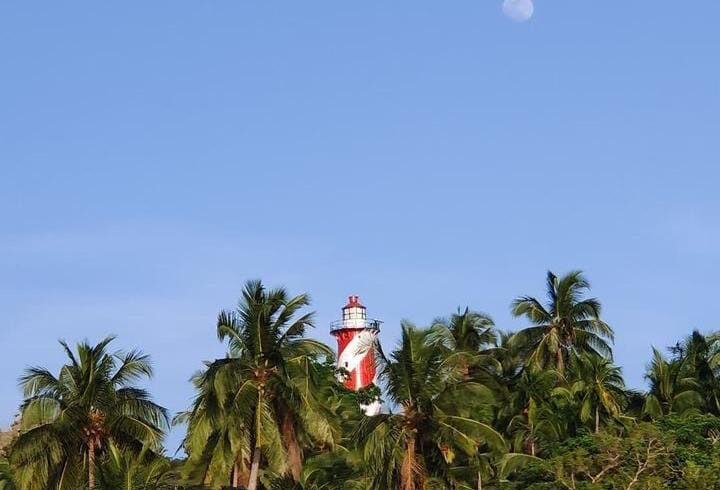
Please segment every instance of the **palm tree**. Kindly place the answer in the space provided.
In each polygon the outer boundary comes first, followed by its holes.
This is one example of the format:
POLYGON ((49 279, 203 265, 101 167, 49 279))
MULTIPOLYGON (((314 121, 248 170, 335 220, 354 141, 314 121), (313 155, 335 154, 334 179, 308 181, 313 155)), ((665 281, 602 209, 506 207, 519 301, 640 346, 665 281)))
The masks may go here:
POLYGON ((188 456, 184 469, 185 476, 191 481, 197 480, 213 488, 227 485, 229 475, 229 483, 236 488, 243 484, 247 484, 247 471, 251 454, 250 446, 252 438, 248 421, 250 417, 250 406, 243 407, 235 404, 232 388, 242 382, 235 377, 236 373, 226 368, 232 360, 228 359, 223 362, 219 361, 206 363, 206 369, 194 375, 192 380, 198 393, 191 409, 176 416, 173 423, 177 425, 187 424, 187 431, 183 446, 188 456))
POLYGON ((645 378, 650 381, 650 389, 645 399, 643 414, 653 419, 673 413, 680 413, 699 408, 705 403, 700 392, 701 386, 695 378, 687 375, 680 360, 676 359, 666 360, 657 349, 653 349, 653 358, 645 378))
POLYGON ((268 487, 272 490, 367 490, 367 478, 361 473, 362 464, 357 453, 340 447, 339 450, 321 453, 308 459, 303 468, 303 472, 300 481, 296 481, 290 476, 274 479, 268 487))
POLYGON ((695 379, 699 387, 699 391, 705 400, 706 409, 715 415, 720 414, 720 379, 718 375, 718 368, 717 361, 720 355, 720 345, 717 335, 707 337, 695 330, 683 343, 670 350, 675 353, 677 361, 681 363, 681 369, 684 376, 695 379))
MULTIPOLYGON (((209 363, 205 371, 213 389, 201 393, 189 417, 189 437, 200 441, 209 436, 219 437, 232 454, 234 461, 233 475, 247 474, 247 490, 257 490, 262 461, 274 472, 282 474, 288 472, 297 481, 302 476, 303 447, 315 444, 333 446, 336 436, 331 413, 322 403, 322 391, 318 385, 319 359, 332 357, 332 351, 324 344, 304 337, 306 330, 313 325, 313 313, 306 313, 296 317, 309 302, 309 297, 304 294, 292 297, 282 288, 267 290, 260 281, 249 281, 245 285, 237 310, 220 312, 216 331, 219 339, 228 343, 228 357, 209 363), (216 398, 209 407, 207 396, 216 398), (198 417, 206 417, 208 422, 198 422, 198 417), (246 465, 245 452, 250 459, 246 465)), ((233 485, 237 486, 238 480, 234 477, 233 485)))
POLYGON ((448 318, 440 318, 435 320, 432 328, 445 335, 445 339, 451 349, 457 351, 478 352, 495 346, 497 336, 494 330, 495 326, 492 318, 483 313, 472 311, 468 308, 463 309, 465 310, 460 309, 448 318))
POLYGON ((594 433, 599 433, 602 412, 614 419, 619 419, 627 403, 627 395, 621 369, 613 365, 611 361, 602 357, 587 354, 574 357, 571 368, 574 381, 570 388, 571 393, 580 398, 580 419, 584 424, 594 417, 594 433))
POLYGON ((170 488, 171 480, 170 464, 167 460, 146 446, 139 454, 121 450, 114 443, 110 443, 107 449, 107 456, 99 468, 98 477, 99 488, 103 490, 161 490, 170 488))
POLYGON ((513 450, 520 452, 524 452, 532 456, 537 456, 542 445, 559 440, 560 436, 560 424, 557 416, 551 404, 545 403, 539 403, 531 399, 526 410, 512 418, 507 429, 513 438, 513 450))
POLYGON ((91 490, 95 488, 96 463, 111 444, 123 450, 138 453, 145 447, 158 447, 168 422, 165 409, 154 403, 146 391, 135 386, 135 382, 152 376, 152 370, 148 356, 139 351, 108 353, 108 347, 115 337, 107 337, 98 344, 78 343, 75 354, 64 341, 60 343, 69 359, 56 376, 46 369, 39 367, 28 368, 20 379, 26 398, 22 406, 20 434, 14 444, 10 456, 20 487, 25 490, 76 489, 87 485, 91 490))
POLYGON ((609 344, 613 339, 613 329, 600 319, 601 305, 595 298, 582 298, 590 286, 581 271, 573 271, 560 278, 551 272, 547 273, 547 292, 549 300, 545 307, 537 298, 526 296, 517 298, 512 305, 512 314, 517 317, 525 317, 533 325, 515 334, 513 342, 524 350, 529 365, 535 368, 554 367, 562 376, 572 352, 595 354, 610 357, 612 352, 609 344))
POLYGON ((447 318, 440 318, 435 320, 431 328, 433 335, 447 351, 448 355, 457 356, 457 362, 466 380, 473 380, 489 387, 494 391, 499 392, 502 388, 498 382, 498 374, 502 368, 496 357, 497 351, 497 337, 493 321, 488 315, 465 308, 447 318))
POLYGON ((510 395, 505 405, 500 411, 500 420, 507 420, 507 434, 512 438, 514 450, 535 456, 549 443, 558 440, 565 431, 562 418, 560 401, 568 398, 566 390, 557 386, 562 379, 556 371, 551 369, 541 371, 528 369, 524 369, 508 380, 510 395))
POLYGON ((477 454, 479 449, 486 448, 501 451, 506 449, 504 439, 491 426, 476 418, 483 404, 494 404, 494 398, 490 389, 474 381, 465 379, 463 370, 456 356, 448 355, 447 346, 442 344, 431 329, 422 330, 404 321, 400 343, 388 359, 378 344, 379 377, 387 392, 388 401, 400 410, 396 413, 389 413, 363 419, 357 437, 371 472, 372 482, 367 487, 376 489, 395 488, 402 490, 419 490, 434 482, 440 485, 450 485, 453 481, 453 469, 466 463, 477 454))

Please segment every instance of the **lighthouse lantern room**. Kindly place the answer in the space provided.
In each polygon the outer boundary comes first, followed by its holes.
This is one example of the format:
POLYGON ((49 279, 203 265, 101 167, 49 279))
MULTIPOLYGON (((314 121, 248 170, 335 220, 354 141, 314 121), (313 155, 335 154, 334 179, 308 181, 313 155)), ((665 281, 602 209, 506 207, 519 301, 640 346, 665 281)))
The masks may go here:
MULTIPOLYGON (((351 295, 342 310, 342 320, 331 323, 331 333, 336 338, 338 345, 338 358, 337 367, 345 371, 344 381, 347 388, 357 391, 375 382, 376 374, 375 359, 373 345, 379 333, 381 321, 377 320, 368 320, 366 307, 361 304, 357 295, 351 295)), ((362 407, 367 415, 377 415, 380 411, 380 405, 377 401, 369 405, 362 407)))

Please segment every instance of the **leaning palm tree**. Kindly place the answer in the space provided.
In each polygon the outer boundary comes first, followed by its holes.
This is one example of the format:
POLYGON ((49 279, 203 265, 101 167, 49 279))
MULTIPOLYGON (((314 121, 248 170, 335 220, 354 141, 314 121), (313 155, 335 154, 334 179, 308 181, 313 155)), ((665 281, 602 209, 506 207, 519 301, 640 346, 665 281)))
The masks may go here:
POLYGON ((55 377, 48 369, 38 367, 28 368, 20 380, 26 398, 22 406, 20 434, 12 447, 10 458, 15 469, 19 487, 25 490, 60 490, 86 487, 95 489, 96 464, 112 444, 125 451, 140 453, 143 447, 159 447, 168 421, 165 409, 154 403, 146 391, 135 386, 136 381, 153 376, 149 357, 139 351, 109 353, 108 347, 115 337, 107 337, 98 344, 78 343, 75 354, 65 342, 60 342, 69 360, 55 377))
POLYGON ((591 355, 574 356, 571 368, 573 382, 570 388, 571 393, 580 399, 580 422, 587 423, 590 419, 594 419, 594 433, 599 433, 602 413, 612 419, 619 419, 627 403, 628 397, 620 368, 613 365, 611 361, 602 357, 591 355))
POLYGON ((381 383, 385 385, 388 401, 400 411, 365 418, 358 429, 357 438, 371 474, 371 482, 366 487, 376 489, 397 488, 401 490, 420 490, 432 485, 442 488, 454 485, 454 468, 465 466, 483 447, 502 452, 507 448, 502 436, 476 416, 484 405, 495 403, 492 391, 482 384, 466 379, 456 356, 452 355, 431 330, 418 329, 408 323, 403 323, 400 344, 388 359, 377 345, 381 383))
POLYGON ((545 307, 537 298, 526 296, 517 298, 512 305, 513 316, 525 318, 533 324, 514 335, 513 343, 524 351, 527 364, 534 368, 552 367, 563 375, 572 352, 587 353, 609 357, 612 353, 609 342, 613 341, 613 329, 600 318, 601 308, 600 303, 594 298, 583 298, 584 294, 589 288, 589 283, 580 271, 573 271, 559 278, 550 271, 547 275, 547 292, 549 301, 545 307))
POLYGON ((274 474, 289 474, 296 482, 302 476, 303 447, 315 444, 331 447, 336 437, 331 414, 322 403, 322 390, 317 386, 318 362, 333 355, 325 344, 304 337, 306 330, 313 325, 313 313, 299 314, 309 303, 308 295, 290 297, 283 288, 267 290, 260 281, 248 281, 245 286, 237 310, 220 312, 217 327, 218 338, 228 343, 228 356, 208 364, 204 373, 207 390, 201 393, 187 419, 189 424, 188 441, 194 441, 188 447, 191 460, 196 459, 196 451, 211 449, 225 454, 217 456, 220 466, 227 463, 229 457, 232 464, 233 486, 247 483, 248 490, 257 490, 263 465, 274 474))

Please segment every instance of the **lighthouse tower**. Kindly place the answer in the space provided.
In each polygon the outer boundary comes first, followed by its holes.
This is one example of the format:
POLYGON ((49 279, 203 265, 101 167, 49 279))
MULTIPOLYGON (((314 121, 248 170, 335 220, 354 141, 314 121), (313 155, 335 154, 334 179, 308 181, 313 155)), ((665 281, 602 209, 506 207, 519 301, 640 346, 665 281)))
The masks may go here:
MULTIPOLYGON (((338 347, 338 356, 337 367, 346 371, 345 386, 350 389, 357 391, 375 382, 376 370, 373 344, 379 332, 381 322, 377 320, 368 320, 367 316, 366 307, 361 304, 357 295, 350 295, 347 303, 342 309, 342 320, 331 323, 331 334, 337 339, 338 347)), ((362 408, 368 416, 379 414, 381 406, 379 402, 375 402, 362 408)))

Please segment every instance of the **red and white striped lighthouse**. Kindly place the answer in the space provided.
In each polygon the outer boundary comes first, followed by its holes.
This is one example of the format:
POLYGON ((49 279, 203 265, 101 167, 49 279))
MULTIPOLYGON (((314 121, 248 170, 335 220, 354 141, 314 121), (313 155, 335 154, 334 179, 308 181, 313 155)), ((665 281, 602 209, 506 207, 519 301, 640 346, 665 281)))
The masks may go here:
MULTIPOLYGON (((357 391, 375 382, 376 376, 375 357, 373 347, 374 341, 379 333, 381 321, 377 320, 368 320, 366 307, 361 304, 357 295, 350 295, 347 303, 342 309, 342 320, 331 323, 331 334, 336 337, 338 345, 338 356, 337 367, 346 371, 347 375, 344 381, 347 388, 357 391)), ((381 406, 379 402, 375 402, 361 407, 370 416, 379 414, 381 406)))

